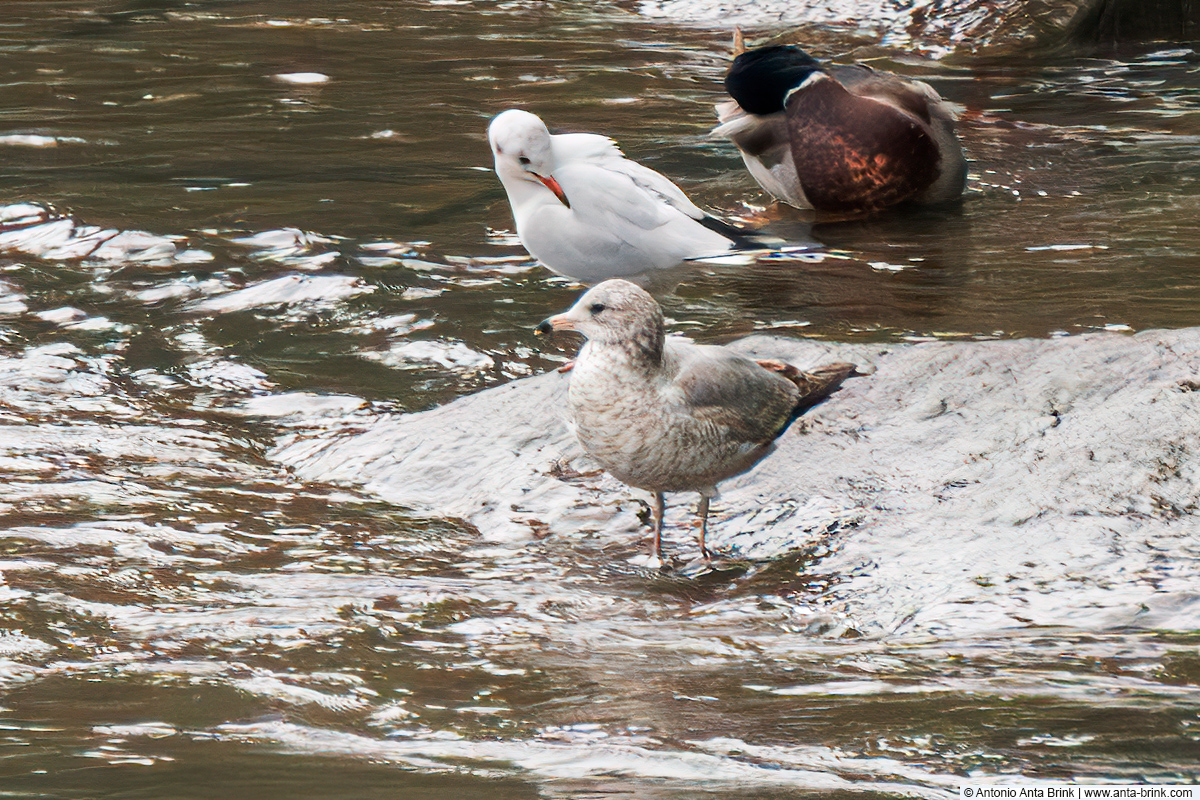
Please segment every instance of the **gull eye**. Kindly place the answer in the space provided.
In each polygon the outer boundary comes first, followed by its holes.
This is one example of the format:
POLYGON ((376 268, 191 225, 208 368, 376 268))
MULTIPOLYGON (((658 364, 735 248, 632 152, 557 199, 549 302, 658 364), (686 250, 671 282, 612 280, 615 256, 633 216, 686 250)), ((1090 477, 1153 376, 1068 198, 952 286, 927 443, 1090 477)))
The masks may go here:
POLYGON ((605 305, 601 303, 594 303, 589 306, 589 311, 594 315, 598 315, 606 309, 605 305))
POLYGON ((531 162, 529 158, 525 156, 520 156, 517 161, 522 165, 529 165, 531 162))

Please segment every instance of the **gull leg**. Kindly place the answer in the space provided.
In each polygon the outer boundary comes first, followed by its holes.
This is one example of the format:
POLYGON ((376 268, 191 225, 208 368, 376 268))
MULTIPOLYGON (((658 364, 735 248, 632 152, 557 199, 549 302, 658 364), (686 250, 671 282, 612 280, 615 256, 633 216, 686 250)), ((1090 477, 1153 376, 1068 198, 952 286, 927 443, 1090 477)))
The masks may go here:
POLYGON ((654 537, 652 555, 661 562, 662 558, 661 543, 665 512, 665 497, 663 492, 655 492, 654 496, 655 500, 653 517, 654 521, 654 537))
POLYGON ((701 527, 699 537, 699 544, 702 556, 705 561, 711 561, 711 556, 706 546, 707 527, 708 527, 707 519, 708 515, 710 498, 706 495, 702 494, 700 500, 698 511, 701 522, 701 527))

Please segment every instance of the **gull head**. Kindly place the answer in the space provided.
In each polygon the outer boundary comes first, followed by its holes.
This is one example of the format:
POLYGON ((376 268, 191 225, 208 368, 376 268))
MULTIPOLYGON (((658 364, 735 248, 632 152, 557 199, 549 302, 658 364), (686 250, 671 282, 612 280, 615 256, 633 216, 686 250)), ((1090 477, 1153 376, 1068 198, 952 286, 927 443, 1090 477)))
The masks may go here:
POLYGON ((526 181, 539 184, 550 190, 569 209, 569 203, 562 189, 552 175, 555 166, 550 134, 544 122, 537 115, 518 109, 509 109, 494 117, 488 128, 488 139, 494 157, 496 173, 506 185, 511 181, 526 181))
POLYGON ((577 331, 595 344, 620 346, 656 358, 661 357, 664 334, 663 316, 660 307, 650 294, 631 282, 612 278, 597 285, 588 291, 566 312, 546 319, 538 326, 537 331, 544 334, 559 330, 577 331))

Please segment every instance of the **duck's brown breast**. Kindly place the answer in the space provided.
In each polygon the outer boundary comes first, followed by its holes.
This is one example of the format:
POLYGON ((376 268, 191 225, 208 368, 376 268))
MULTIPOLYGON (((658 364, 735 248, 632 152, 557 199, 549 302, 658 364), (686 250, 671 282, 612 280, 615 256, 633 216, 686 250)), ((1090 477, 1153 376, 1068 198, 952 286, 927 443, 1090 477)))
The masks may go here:
POLYGON ((821 211, 841 212, 882 209, 904 202, 928 188, 938 178, 940 156, 934 139, 920 118, 880 101, 852 95, 833 79, 825 75, 793 92, 786 106, 792 154, 800 184, 813 207, 821 211))

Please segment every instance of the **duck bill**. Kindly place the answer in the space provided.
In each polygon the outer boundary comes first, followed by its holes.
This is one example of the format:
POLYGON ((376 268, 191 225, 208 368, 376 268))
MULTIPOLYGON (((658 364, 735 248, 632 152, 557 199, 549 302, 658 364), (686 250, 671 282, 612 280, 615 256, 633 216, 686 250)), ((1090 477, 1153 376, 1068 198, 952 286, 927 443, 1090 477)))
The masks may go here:
POLYGON ((535 174, 538 180, 554 193, 557 198, 569 209, 571 205, 559 183, 552 177, 539 175, 535 174))

